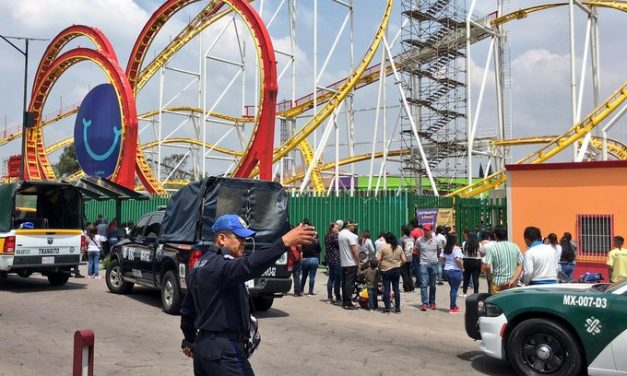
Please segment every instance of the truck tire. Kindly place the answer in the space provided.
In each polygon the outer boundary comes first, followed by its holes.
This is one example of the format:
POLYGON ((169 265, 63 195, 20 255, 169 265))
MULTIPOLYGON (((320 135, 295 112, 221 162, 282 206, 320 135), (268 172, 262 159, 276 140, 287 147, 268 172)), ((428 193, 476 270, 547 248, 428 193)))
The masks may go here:
POLYGON ((60 272, 56 272, 54 273, 49 273, 47 276, 49 283, 53 286, 62 286, 66 284, 69 279, 70 275, 67 273, 60 272))
POLYGON ((507 356, 516 373, 521 375, 538 376, 549 373, 555 376, 580 375, 583 367, 582 352, 575 336, 561 324, 549 319, 534 318, 522 321, 512 331, 507 342, 507 356))
POLYGON ((31 271, 23 270, 19 270, 17 273, 20 277, 25 278, 31 277, 32 273, 31 271))
POLYGON ((112 292, 118 294, 125 294, 131 291, 134 284, 130 282, 124 281, 123 276, 122 268, 118 260, 115 258, 111 260, 107 266, 105 278, 108 289, 112 292))
POLYGON ((178 285, 176 276, 174 270, 168 270, 165 274, 162 281, 161 288, 162 308, 164 312, 174 315, 179 313, 180 308, 181 304, 181 293, 178 285))
POLYGON ((254 306, 254 307, 256 311, 266 311, 270 309, 272 305, 274 300, 274 296, 264 295, 260 295, 262 296, 257 296, 252 298, 254 306))

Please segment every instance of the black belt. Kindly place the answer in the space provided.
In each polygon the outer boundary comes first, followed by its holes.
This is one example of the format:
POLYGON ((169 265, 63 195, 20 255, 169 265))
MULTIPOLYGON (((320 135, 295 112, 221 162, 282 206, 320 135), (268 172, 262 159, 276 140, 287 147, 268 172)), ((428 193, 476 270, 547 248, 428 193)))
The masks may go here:
POLYGON ((231 340, 243 341, 247 340, 247 336, 236 332, 228 331, 219 332, 213 331, 203 330, 199 330, 197 335, 203 337, 210 337, 223 338, 231 340))

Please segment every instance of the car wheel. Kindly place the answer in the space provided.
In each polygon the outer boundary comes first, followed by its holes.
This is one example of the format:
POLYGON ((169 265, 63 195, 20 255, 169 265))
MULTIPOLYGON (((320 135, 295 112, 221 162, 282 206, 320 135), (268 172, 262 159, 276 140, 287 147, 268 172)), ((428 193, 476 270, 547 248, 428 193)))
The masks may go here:
POLYGON ((252 300, 253 300, 254 307, 256 311, 266 311, 270 309, 272 305, 274 300, 274 296, 261 295, 263 296, 258 296, 253 298, 252 300))
POLYGON ((110 291, 117 294, 124 294, 130 292, 134 284, 130 282, 124 281, 123 276, 122 268, 118 260, 114 258, 108 263, 106 270, 106 275, 105 277, 107 286, 110 291))
POLYGON ((582 352, 573 334, 562 325, 549 319, 528 319, 518 324, 512 331, 507 342, 507 355, 517 374, 535 376, 550 374, 556 376, 576 375, 580 374, 582 367, 582 352))
POLYGON ((165 273, 162 282, 161 287, 161 291, 162 303, 163 311, 169 314, 178 314, 180 309, 181 301, 181 295, 180 291, 174 271, 170 270, 165 273))
POLYGON ((58 272, 54 272, 56 273, 49 273, 47 276, 49 283, 53 286, 62 286, 66 284, 70 276, 68 273, 58 272))

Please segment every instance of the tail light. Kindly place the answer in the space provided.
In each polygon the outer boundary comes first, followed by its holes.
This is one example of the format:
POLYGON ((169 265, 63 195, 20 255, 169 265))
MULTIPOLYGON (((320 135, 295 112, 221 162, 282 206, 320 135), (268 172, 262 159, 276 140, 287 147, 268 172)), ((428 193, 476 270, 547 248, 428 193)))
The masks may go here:
POLYGON ((87 252, 88 246, 88 241, 86 236, 85 235, 81 235, 81 242, 80 251, 83 252, 87 252))
POLYGON ((188 271, 192 269, 197 263, 199 261, 203 254, 200 250, 195 250, 193 251, 192 251, 187 264, 188 271))
POLYGON ((4 243, 2 251, 5 254, 14 254, 16 242, 15 241, 15 236, 9 236, 4 239, 4 243))

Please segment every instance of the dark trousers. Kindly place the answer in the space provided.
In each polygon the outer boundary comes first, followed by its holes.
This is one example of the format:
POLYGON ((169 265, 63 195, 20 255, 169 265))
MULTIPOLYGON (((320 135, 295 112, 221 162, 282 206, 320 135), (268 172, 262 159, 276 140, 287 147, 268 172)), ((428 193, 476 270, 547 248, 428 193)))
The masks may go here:
POLYGON ((419 257, 415 256, 414 256, 412 260, 412 272, 416 280, 415 285, 416 288, 420 288, 421 286, 420 262, 420 261, 419 257))
POLYGON ((457 307, 456 300, 457 302, 457 295, 458 291, 462 278, 462 273, 460 270, 456 270, 450 269, 452 270, 445 270, 444 275, 450 287, 450 309, 453 309, 457 307))
POLYGON ((368 294, 368 305, 367 307, 372 310, 373 309, 378 309, 378 288, 376 287, 374 288, 367 288, 368 294))
POLYGON ((399 286, 400 272, 400 268, 394 268, 388 271, 384 271, 380 274, 382 274, 383 283, 384 287, 383 298, 385 308, 389 310, 391 304, 390 300, 391 290, 395 291, 394 292, 395 307, 398 311, 400 308, 400 291, 399 286))
POLYGON ((407 262, 402 265, 400 269, 400 275, 403 281, 403 289, 405 292, 409 292, 414 290, 414 284, 412 278, 412 262, 407 262))
POLYGON ((481 260, 472 258, 464 258, 463 261, 464 270, 463 275, 463 293, 466 294, 468 289, 468 285, 471 278, 473 283, 474 293, 479 293, 479 275, 481 271, 481 260))
POLYGON ((302 293, 301 286, 301 261, 300 261, 293 263, 292 268, 294 287, 293 285, 294 293, 294 294, 298 294, 302 293))
POLYGON ((311 258, 303 258, 301 262, 301 267, 302 271, 300 289, 301 292, 304 292, 305 285, 308 277, 309 277, 309 293, 312 294, 314 293, 315 277, 319 262, 319 258, 313 257, 311 258))
POLYGON ((342 278, 342 269, 340 265, 328 265, 328 269, 329 275, 328 273, 327 291, 328 299, 332 300, 333 296, 331 295, 334 291, 336 300, 339 304, 341 297, 340 289, 342 278))
POLYGON ((347 306, 352 305, 351 299, 355 288, 356 276, 357 271, 355 266, 350 266, 348 267, 342 267, 342 273, 343 277, 342 284, 342 305, 347 306))
POLYGON ((243 346, 241 342, 224 338, 216 337, 200 336, 196 338, 193 350, 194 358, 194 376, 228 376, 232 375, 251 376, 255 376, 252 368, 244 352, 243 346))

